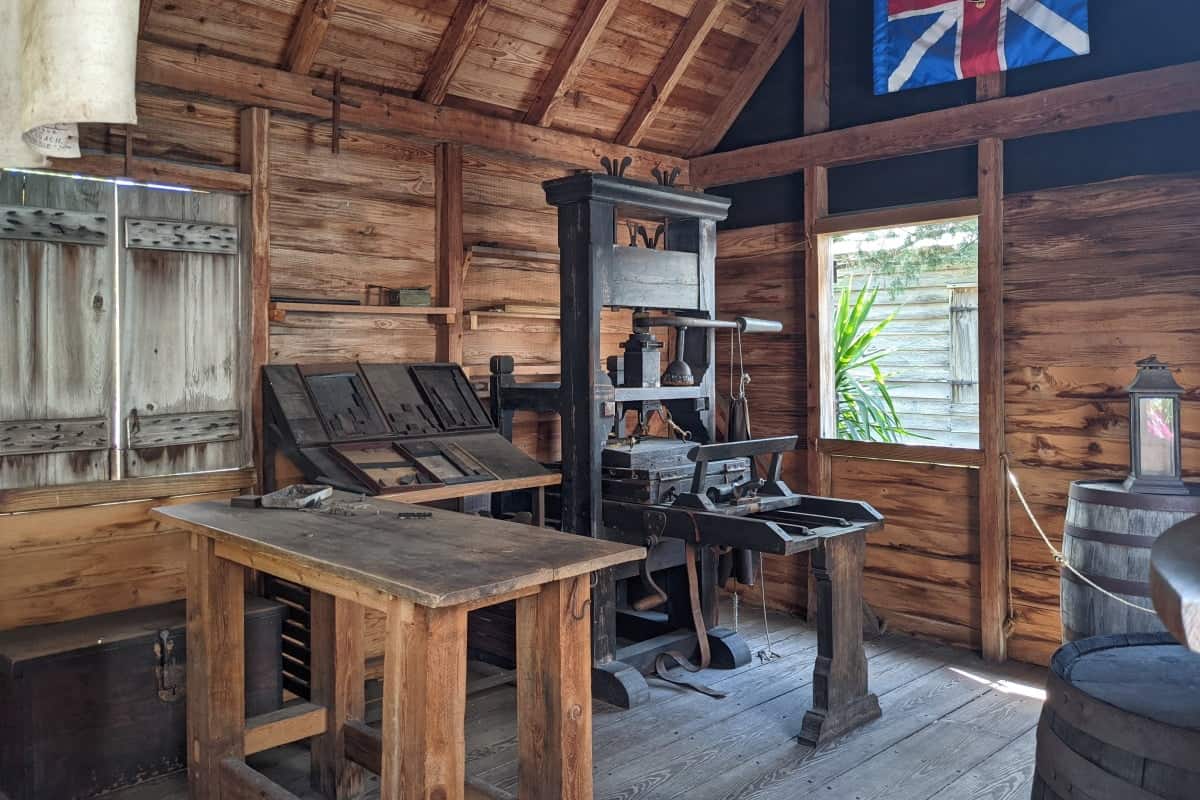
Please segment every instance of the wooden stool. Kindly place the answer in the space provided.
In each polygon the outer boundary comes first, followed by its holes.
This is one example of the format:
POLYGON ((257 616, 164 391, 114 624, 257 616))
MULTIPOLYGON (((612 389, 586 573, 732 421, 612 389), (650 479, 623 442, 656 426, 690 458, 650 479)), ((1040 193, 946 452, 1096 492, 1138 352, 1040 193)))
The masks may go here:
POLYGON ((591 729, 590 572, 643 558, 645 549, 440 510, 423 519, 397 519, 395 504, 374 504, 371 511, 348 516, 231 507, 218 501, 159 508, 151 513, 192 531, 188 581, 188 672, 189 786, 191 798, 284 800, 295 797, 245 764, 244 756, 291 742, 312 738, 312 784, 329 798, 358 797, 364 767, 381 774, 381 799, 464 798, 467 614, 471 609, 517 600, 517 673, 520 788, 524 798, 590 798, 592 794, 591 729), (242 612, 245 569, 261 570, 311 589, 311 701, 258 717, 244 718, 242 612), (363 607, 387 614, 382 730, 363 724, 363 607))

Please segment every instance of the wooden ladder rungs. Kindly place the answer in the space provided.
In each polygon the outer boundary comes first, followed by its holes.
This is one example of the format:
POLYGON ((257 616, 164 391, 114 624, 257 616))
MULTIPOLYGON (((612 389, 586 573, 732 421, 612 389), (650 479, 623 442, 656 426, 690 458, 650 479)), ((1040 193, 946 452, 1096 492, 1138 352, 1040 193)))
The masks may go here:
POLYGON ((221 762, 220 774, 221 796, 222 800, 301 800, 296 796, 238 759, 228 758, 221 762))
POLYGON ((249 755, 286 744, 306 739, 324 733, 327 728, 327 715, 326 708, 312 703, 304 702, 286 706, 280 709, 246 719, 244 739, 244 754, 249 755))

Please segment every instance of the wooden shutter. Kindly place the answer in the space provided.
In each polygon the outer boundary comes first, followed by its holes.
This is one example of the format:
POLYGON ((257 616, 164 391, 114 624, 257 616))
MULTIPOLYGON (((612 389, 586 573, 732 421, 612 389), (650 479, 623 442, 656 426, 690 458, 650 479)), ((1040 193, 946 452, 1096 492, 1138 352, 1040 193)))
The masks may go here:
POLYGON ((244 259, 238 228, 242 198, 230 195, 181 192, 143 187, 120 187, 118 199, 122 219, 121 432, 125 476, 132 477, 162 475, 238 467, 250 463, 248 383, 248 301, 244 259))
POLYGON ((54 176, 6 171, 0 174, 0 459, 0 489, 48 486, 109 479, 112 435, 115 242, 113 185, 54 176))
POLYGON ((950 351, 952 398, 953 403, 979 403, 978 332, 979 307, 977 286, 956 286, 950 288, 950 351))

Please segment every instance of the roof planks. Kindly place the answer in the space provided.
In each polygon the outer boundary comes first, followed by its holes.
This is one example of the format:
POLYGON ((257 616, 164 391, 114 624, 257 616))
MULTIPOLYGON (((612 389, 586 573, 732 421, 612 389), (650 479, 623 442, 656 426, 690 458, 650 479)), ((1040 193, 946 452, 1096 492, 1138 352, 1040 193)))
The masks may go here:
POLYGON ((690 156, 708 153, 715 149, 724 137, 795 33, 806 5, 805 0, 788 0, 777 20, 737 77, 732 89, 723 98, 710 117, 708 123, 700 128, 695 139, 687 151, 690 156))
POLYGON ((523 120, 527 123, 544 127, 550 125, 557 107, 567 92, 573 87, 580 71, 602 35, 618 5, 617 0, 588 0, 564 45, 557 55, 523 120))
POLYGON ((715 24, 726 5, 726 0, 698 0, 692 12, 669 48, 616 137, 616 143, 635 146, 640 143, 715 24))
POLYGON ((417 95, 420 100, 437 105, 444 102, 453 75, 464 58, 488 7, 489 0, 460 0, 434 55, 417 95))
MULTIPOLYGON (((632 147, 621 147, 590 136, 538 127, 463 109, 433 105, 415 99, 344 87, 343 91, 362 105, 342 108, 343 122, 348 126, 411 135, 434 141, 448 141, 535 158, 569 166, 594 169, 603 155, 619 160, 628 154, 634 161, 638 172, 647 173, 652 166, 681 169, 680 183, 688 183, 688 160, 632 147)), ((328 102, 312 94, 314 89, 329 93, 332 81, 298 74, 202 52, 188 51, 143 40, 139 45, 138 83, 217 98, 234 103, 258 106, 288 113, 324 119, 328 113, 328 102)))

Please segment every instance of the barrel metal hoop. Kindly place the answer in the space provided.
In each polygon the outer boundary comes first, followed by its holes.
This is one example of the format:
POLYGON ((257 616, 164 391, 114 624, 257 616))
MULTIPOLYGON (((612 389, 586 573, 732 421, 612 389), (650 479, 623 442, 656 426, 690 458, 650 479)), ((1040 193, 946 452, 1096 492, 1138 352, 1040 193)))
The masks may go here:
POLYGON ((1074 751, 1054 731, 1044 714, 1037 729, 1036 769, 1039 776, 1055 793, 1063 797, 1076 797, 1081 790, 1089 797, 1106 798, 1120 798, 1124 800, 1163 800, 1144 789, 1119 778, 1074 751))
MULTIPOLYGON (((1086 577, 1098 586, 1107 591, 1117 594, 1140 597, 1151 597, 1149 583, 1115 578, 1083 572, 1086 577)), ((1064 568, 1060 570, 1062 577, 1082 587, 1092 588, 1069 569, 1064 568)))
POLYGON ((1073 727, 1105 743, 1139 757, 1193 773, 1197 765, 1196 753, 1200 753, 1200 733, 1171 725, 1121 709, 1082 691, 1052 672, 1048 675, 1046 708, 1073 727))
POLYGON ((1077 539, 1141 549, 1151 549, 1159 534, 1143 535, 1103 531, 1066 524, 1064 528, 1064 535, 1077 539))
POLYGON ((1089 504, 1155 511, 1200 514, 1200 494, 1178 495, 1166 495, 1142 494, 1109 490, 1093 487, 1106 482, 1090 481, 1074 481, 1069 486, 1069 499, 1089 504))

